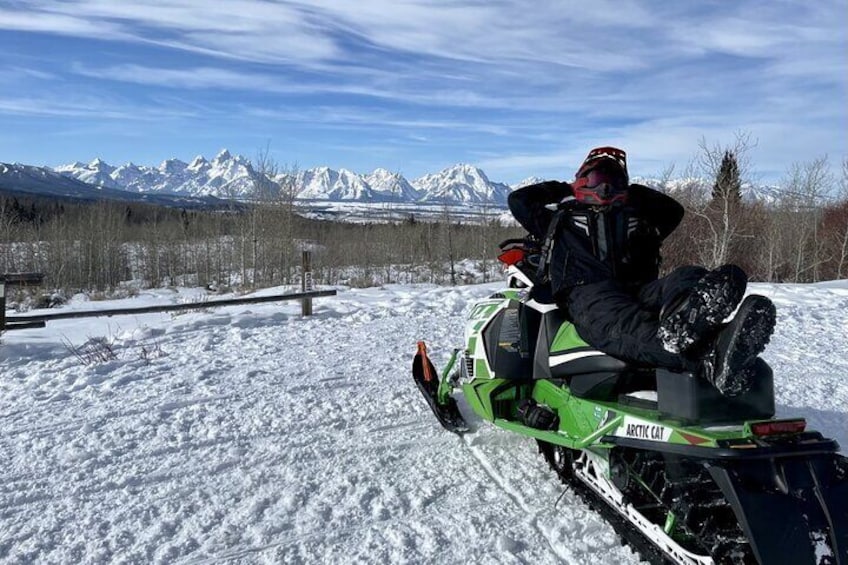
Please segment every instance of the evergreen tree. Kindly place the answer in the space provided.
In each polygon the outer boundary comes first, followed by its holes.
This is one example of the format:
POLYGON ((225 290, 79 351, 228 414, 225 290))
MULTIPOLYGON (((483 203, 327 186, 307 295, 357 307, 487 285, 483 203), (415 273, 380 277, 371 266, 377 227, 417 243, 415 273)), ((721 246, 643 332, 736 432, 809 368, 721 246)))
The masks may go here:
POLYGON ((741 201, 741 182, 737 160, 733 152, 727 150, 724 154, 712 191, 712 200, 722 200, 726 199, 733 203, 737 203, 741 201))

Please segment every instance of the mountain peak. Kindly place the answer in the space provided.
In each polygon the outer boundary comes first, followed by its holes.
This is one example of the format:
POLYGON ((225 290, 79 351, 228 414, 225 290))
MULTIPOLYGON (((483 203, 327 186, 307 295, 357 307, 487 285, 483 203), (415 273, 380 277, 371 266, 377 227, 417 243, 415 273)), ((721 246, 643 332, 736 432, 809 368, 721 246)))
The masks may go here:
POLYGON ((184 161, 174 158, 164 160, 159 166, 158 170, 165 173, 179 173, 184 171, 188 166, 184 161))
POLYGON ((224 148, 226 149, 223 149, 218 153, 214 159, 216 161, 222 161, 227 160, 232 158, 232 156, 228 149, 224 148))
POLYGON ((466 163, 458 163, 454 165, 446 168, 445 170, 453 170, 466 172, 473 173, 484 173, 481 169, 473 165, 466 163))
POLYGON ((114 168, 109 165, 99 157, 92 160, 87 166, 88 169, 93 170, 113 170, 114 168))
POLYGON ((519 182, 511 186, 512 189, 516 189, 540 183, 546 181, 542 177, 532 176, 526 178, 519 182))
POLYGON ((423 200, 438 202, 487 203, 495 205, 504 205, 510 191, 509 187, 503 184, 490 181, 483 171, 477 167, 462 162, 444 169, 438 173, 427 175, 412 182, 412 186, 424 195, 423 200))

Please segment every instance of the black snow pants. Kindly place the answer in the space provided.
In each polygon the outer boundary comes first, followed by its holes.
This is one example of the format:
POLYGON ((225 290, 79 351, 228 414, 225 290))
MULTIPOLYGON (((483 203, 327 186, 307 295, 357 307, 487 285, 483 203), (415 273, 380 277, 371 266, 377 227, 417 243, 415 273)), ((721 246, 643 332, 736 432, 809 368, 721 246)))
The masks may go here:
POLYGON ((574 287, 570 292, 565 305, 570 318, 582 338, 592 346, 610 355, 641 366, 659 366, 679 371, 695 369, 695 363, 678 354, 667 352, 657 335, 660 310, 667 304, 693 287, 708 270, 697 266, 685 266, 677 269, 665 277, 631 290, 614 281, 606 281, 574 287))

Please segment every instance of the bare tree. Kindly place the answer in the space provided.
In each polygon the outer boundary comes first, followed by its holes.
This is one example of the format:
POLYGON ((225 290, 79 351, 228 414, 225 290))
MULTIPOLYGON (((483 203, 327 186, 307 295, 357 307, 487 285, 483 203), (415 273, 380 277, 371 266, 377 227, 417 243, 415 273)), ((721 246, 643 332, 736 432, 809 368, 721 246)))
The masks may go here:
POLYGON ((453 214, 449 203, 446 199, 443 205, 442 216, 442 220, 446 245, 447 258, 449 263, 451 285, 456 285, 457 283, 455 263, 456 259, 454 244, 454 237, 453 214))
POLYGON ((267 271, 268 264, 264 259, 264 247, 268 242, 266 233, 270 208, 278 191, 278 187, 274 180, 279 174, 279 168, 276 162, 270 155, 270 148, 268 144, 266 147, 258 152, 252 166, 253 180, 251 199, 251 208, 249 213, 251 246, 252 252, 252 269, 251 286, 254 290, 258 286, 260 274, 269 279, 267 271))
POLYGON ((832 258, 835 264, 831 272, 837 279, 845 278, 848 274, 848 156, 842 158, 841 167, 841 175, 839 181, 839 189, 836 203, 826 213, 823 227, 826 231, 826 236, 829 240, 829 246, 831 250, 832 258))
MULTIPOLYGON (((837 269, 837 278, 842 279, 846 274, 846 267, 848 267, 848 221, 845 221, 837 233, 837 240, 839 243, 839 257, 837 269)), ((839 199, 842 203, 844 207, 848 207, 848 156, 844 156, 842 162, 840 184, 840 192, 839 199)))
POLYGON ((716 180, 711 198, 702 200, 689 210, 703 221, 706 229, 701 242, 701 263, 713 268, 728 262, 734 245, 748 235, 744 233, 742 207, 734 186, 739 185, 750 179, 750 150, 756 145, 751 141, 750 134, 738 132, 733 146, 725 147, 718 145, 709 146, 704 138, 699 143, 700 152, 697 164, 701 178, 711 178, 716 180))
POLYGON ((787 207, 793 221, 781 227, 788 236, 792 269, 791 276, 792 282, 805 282, 819 280, 819 268, 826 261, 825 248, 820 227, 823 213, 823 207, 834 187, 834 179, 829 170, 827 157, 821 157, 806 163, 796 163, 791 166, 783 185, 783 205, 787 207))

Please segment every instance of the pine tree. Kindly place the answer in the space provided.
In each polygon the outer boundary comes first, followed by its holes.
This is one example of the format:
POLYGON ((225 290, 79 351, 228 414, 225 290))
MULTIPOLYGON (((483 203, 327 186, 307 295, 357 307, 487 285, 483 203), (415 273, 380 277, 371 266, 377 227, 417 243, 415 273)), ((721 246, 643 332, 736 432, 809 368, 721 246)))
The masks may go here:
POLYGON ((742 197, 741 190, 741 182, 737 160, 733 152, 727 150, 724 154, 712 191, 712 200, 722 200, 726 199, 732 203, 736 203, 740 202, 742 197))

